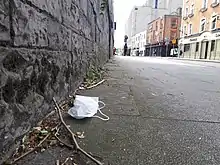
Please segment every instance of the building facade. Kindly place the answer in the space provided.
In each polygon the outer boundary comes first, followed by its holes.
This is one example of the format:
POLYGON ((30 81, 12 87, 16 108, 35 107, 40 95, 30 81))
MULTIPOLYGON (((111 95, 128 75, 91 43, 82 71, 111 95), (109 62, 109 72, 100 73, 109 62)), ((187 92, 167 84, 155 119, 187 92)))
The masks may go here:
POLYGON ((146 30, 148 26, 148 23, 157 18, 164 15, 172 13, 179 15, 181 12, 177 11, 178 8, 182 7, 182 4, 183 0, 147 0, 144 6, 137 6, 132 9, 132 10, 125 26, 125 33, 128 37, 127 46, 128 44, 128 50, 129 48, 131 53, 135 47, 135 45, 132 45, 132 41, 134 41, 136 37, 136 35, 146 30))
POLYGON ((187 58, 201 59, 220 60, 220 5, 219 7, 220 0, 184 0, 183 9, 182 23, 181 30, 181 39, 179 43, 180 48, 183 52, 182 57, 187 58))
POLYGON ((132 43, 133 47, 131 48, 133 48, 131 54, 132 52, 132 55, 144 56, 145 52, 145 47, 146 43, 147 39, 146 41, 147 36, 147 32, 146 30, 137 34, 133 37, 132 38, 132 43))
POLYGON ((179 30, 181 26, 181 16, 177 15, 165 15, 162 17, 160 17, 156 19, 148 24, 147 40, 148 46, 147 44, 147 48, 151 48, 150 52, 149 53, 150 56, 156 53, 157 56, 169 56, 169 54, 167 54, 172 46, 177 46, 177 41, 179 40, 180 36, 180 30, 179 30), (165 47, 167 46, 168 48, 165 47))
POLYGON ((149 22, 160 16, 161 16, 167 13, 167 9, 155 9, 150 6, 137 6, 132 9, 132 10, 125 26, 125 33, 128 37, 128 39, 127 43, 129 48, 133 48, 135 46, 133 45, 132 44, 132 40, 134 40, 135 36, 136 35, 146 30, 148 23, 149 22))
POLYGON ((147 0, 146 3, 147 6, 150 6, 154 8, 167 9, 168 14, 172 13, 172 12, 176 11, 177 8, 182 7, 183 3, 183 0, 147 0))

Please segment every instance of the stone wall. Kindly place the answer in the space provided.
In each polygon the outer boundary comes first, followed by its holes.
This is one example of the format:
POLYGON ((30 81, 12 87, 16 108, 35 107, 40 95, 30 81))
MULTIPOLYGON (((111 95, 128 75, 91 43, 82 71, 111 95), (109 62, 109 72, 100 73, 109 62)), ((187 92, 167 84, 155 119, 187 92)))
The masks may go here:
POLYGON ((106 62, 112 52, 113 42, 113 14, 112 1, 110 1, 102 15, 100 9, 102 0, 1 0, 0 3, 0 96, 0 164, 14 149, 16 142, 34 125, 47 114, 51 111, 52 101, 53 96, 60 100, 72 93, 83 78, 90 64, 100 66, 106 62))

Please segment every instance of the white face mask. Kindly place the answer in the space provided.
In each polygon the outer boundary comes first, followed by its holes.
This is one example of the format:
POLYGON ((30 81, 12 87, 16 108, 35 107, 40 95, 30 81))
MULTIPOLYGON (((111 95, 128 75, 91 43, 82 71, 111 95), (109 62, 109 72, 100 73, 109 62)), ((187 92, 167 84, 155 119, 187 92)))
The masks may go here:
POLYGON ((102 110, 105 106, 106 105, 102 102, 98 100, 100 99, 97 97, 91 97, 76 95, 76 97, 74 101, 74 105, 73 107, 69 109, 68 114, 74 118, 79 119, 94 117, 98 118, 102 120, 107 121, 109 120, 109 117, 101 112, 101 108, 102 110), (100 114, 104 116, 105 118, 100 117, 95 115, 99 110, 100 114), (103 104, 103 106, 101 107, 99 107, 99 103, 103 104))

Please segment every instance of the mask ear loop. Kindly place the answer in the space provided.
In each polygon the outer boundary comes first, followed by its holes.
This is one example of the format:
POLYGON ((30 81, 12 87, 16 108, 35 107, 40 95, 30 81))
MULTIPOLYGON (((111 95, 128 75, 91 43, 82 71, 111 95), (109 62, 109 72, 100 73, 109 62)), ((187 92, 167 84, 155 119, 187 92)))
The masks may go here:
POLYGON ((106 117, 104 118, 103 118, 99 116, 96 115, 92 117, 98 118, 104 121, 108 121, 110 119, 109 116, 105 115, 101 110, 102 109, 105 107, 105 103, 101 101, 100 101, 97 103, 104 105, 100 107, 99 106, 98 110, 102 116, 106 117))

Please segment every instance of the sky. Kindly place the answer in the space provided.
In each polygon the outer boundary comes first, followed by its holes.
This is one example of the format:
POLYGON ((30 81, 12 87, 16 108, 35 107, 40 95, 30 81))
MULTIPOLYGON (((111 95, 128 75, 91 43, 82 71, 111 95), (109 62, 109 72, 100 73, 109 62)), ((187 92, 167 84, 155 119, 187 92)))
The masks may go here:
POLYGON ((128 18, 133 7, 133 6, 137 6, 142 5, 147 1, 145 0, 114 0, 114 17, 115 21, 117 24, 117 28, 115 32, 115 46, 116 48, 123 47, 123 44, 125 32, 125 25, 128 18))

